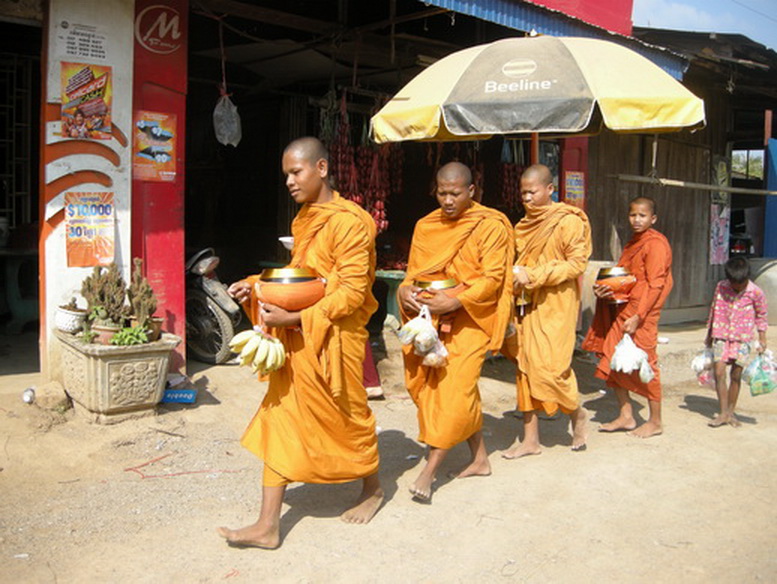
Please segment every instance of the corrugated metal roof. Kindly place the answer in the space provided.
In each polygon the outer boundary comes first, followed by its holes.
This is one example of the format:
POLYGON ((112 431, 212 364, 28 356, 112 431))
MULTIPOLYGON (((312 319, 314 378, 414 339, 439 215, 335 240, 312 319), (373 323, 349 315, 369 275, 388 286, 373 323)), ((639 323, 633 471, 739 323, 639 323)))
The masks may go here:
POLYGON ((611 32, 558 11, 520 1, 500 0, 421 0, 425 3, 498 24, 505 27, 526 32, 533 30, 540 34, 555 36, 583 37, 609 40, 626 46, 652 61, 676 79, 681 80, 689 64, 688 59, 665 48, 648 44, 635 38, 611 32))

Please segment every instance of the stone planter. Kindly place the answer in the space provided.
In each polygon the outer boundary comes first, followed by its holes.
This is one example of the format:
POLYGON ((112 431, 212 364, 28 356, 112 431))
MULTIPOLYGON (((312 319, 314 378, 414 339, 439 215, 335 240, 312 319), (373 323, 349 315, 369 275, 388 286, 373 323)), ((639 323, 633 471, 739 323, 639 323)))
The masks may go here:
POLYGON ((61 344, 62 385, 76 404, 86 409, 97 423, 111 423, 139 415, 153 413, 156 405, 162 398, 166 382, 170 354, 181 341, 180 337, 167 333, 163 334, 160 340, 142 345, 122 346, 86 344, 74 336, 55 330, 55 335, 61 344))

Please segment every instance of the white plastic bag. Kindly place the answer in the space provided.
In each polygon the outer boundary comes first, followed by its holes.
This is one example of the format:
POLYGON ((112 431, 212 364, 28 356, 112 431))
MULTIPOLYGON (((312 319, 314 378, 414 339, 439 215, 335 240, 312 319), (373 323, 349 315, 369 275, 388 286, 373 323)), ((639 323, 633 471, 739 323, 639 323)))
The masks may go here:
POLYGON ((704 371, 712 368, 714 359, 714 351, 710 348, 704 348, 695 355, 691 362, 691 367, 696 374, 698 375, 704 371))
POLYGON ((628 374, 636 370, 640 370, 640 377, 643 377, 642 367, 644 362, 647 368, 644 373, 644 377, 649 377, 648 381, 642 380, 646 383, 653 379, 653 372, 649 365, 647 354, 635 345, 630 335, 625 333, 617 345, 610 362, 611 369, 628 374), (650 371, 649 376, 646 370, 650 371))
POLYGON ((427 306, 423 305, 418 316, 410 320, 402 327, 398 333, 399 340, 404 346, 413 343, 418 354, 422 355, 431 350, 438 338, 437 333, 432 323, 431 314, 427 306))
POLYGON ((215 107, 213 114, 213 118, 215 134, 218 142, 224 145, 228 145, 237 146, 242 139, 241 121, 236 107, 227 95, 222 95, 219 99, 215 107))
POLYGON ((443 343, 439 340, 437 340, 433 347, 423 358, 422 365, 434 368, 438 368, 445 367, 448 363, 448 352, 443 343))

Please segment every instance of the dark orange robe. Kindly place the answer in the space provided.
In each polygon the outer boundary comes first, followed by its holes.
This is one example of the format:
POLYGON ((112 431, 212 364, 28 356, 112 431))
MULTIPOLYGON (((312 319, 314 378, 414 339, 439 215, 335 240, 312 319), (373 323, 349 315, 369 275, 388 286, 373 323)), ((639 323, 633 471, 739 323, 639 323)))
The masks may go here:
MULTIPOLYGON (((451 330, 439 334, 449 353, 447 367, 432 368, 421 365, 423 358, 414 354, 412 345, 403 347, 406 386, 418 408, 419 440, 433 447, 447 449, 469 438, 483 426, 478 381, 487 350, 498 351, 502 344, 512 308, 511 279, 510 271, 513 255, 510 223, 502 213, 473 202, 472 206, 456 219, 447 219, 439 209, 418 220, 414 231, 404 285, 433 276, 441 278, 454 278, 466 288, 456 296, 463 306, 450 315, 443 315, 451 330)), ((405 322, 412 316, 402 313, 405 322)))
MULTIPOLYGON (((366 324, 378 305, 371 291, 375 273, 375 222, 362 208, 336 194, 328 204, 308 203, 302 207, 292 223, 294 245, 290 267, 310 267, 326 280, 325 296, 313 306, 301 311, 301 328, 272 328, 269 332, 283 342, 288 356, 284 367, 270 374, 268 391, 259 409, 242 437, 241 444, 258 456, 275 472, 291 481, 318 483, 339 483, 369 476, 378 471, 378 454, 375 422, 362 381, 362 370, 367 337, 366 324)), ((252 292, 250 314, 256 315, 256 299, 252 292)))
POLYGON ((637 282, 630 292, 628 303, 620 305, 612 305, 601 299, 597 301, 595 317, 583 343, 583 349, 597 353, 600 359, 595 376, 606 381, 608 387, 627 389, 644 396, 653 401, 661 401, 660 373, 656 351, 660 313, 673 285, 671 270, 672 252, 668 241, 664 235, 651 228, 643 233, 634 235, 625 247, 617 265, 624 267, 637 278, 637 282), (638 372, 627 374, 610 370, 610 360, 617 344, 623 336, 623 322, 635 314, 639 315, 640 323, 633 338, 636 345, 647 352, 655 377, 647 385, 640 380, 638 372))
POLYGON ((523 411, 542 409, 551 414, 559 408, 568 413, 579 407, 579 395, 576 377, 571 366, 576 337, 576 327, 580 303, 579 277, 584 273, 592 250, 590 226, 587 216, 578 208, 562 203, 553 203, 547 206, 527 208, 527 215, 515 226, 516 264, 524 267, 532 283, 525 288, 531 302, 517 318, 518 340, 517 391, 518 410, 523 411))

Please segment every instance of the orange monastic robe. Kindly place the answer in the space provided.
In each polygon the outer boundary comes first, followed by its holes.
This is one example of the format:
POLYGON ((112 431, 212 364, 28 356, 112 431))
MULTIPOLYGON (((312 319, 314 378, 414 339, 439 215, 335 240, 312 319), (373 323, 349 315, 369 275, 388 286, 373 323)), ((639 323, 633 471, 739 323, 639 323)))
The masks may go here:
MULTIPOLYGON (((259 409, 242 437, 241 444, 261 458, 270 469, 288 480, 315 483, 339 483, 369 476, 378 471, 378 455, 375 419, 367 403, 367 396, 362 383, 362 367, 367 336, 366 324, 378 305, 371 291, 375 273, 375 223, 361 207, 335 194, 332 201, 323 204, 309 203, 303 206, 292 223, 292 233, 295 242, 290 267, 310 267, 327 280, 325 295, 319 302, 301 312, 301 328, 272 328, 271 333, 282 341, 286 349, 287 359, 283 368, 270 374, 268 391, 259 409)), ((256 299, 252 293, 250 314, 255 314, 256 299)))
POLYGON ((624 267, 637 278, 637 282, 630 292, 628 303, 617 306, 598 299, 594 319, 583 344, 583 349, 596 352, 601 358, 594 376, 606 380, 608 387, 628 389, 656 402, 661 400, 660 374, 656 349, 660 312, 673 286, 671 270, 672 258, 671 248, 665 236, 652 228, 642 233, 634 235, 625 247, 617 265, 624 267), (635 314, 639 315, 640 323, 633 337, 635 344, 647 352, 655 377, 649 384, 642 383, 637 371, 627 375, 610 369, 610 360, 617 344, 623 336, 623 322, 635 314))
POLYGON ((559 407, 568 414, 579 407, 579 394, 576 378, 571 366, 580 301, 579 277, 584 273, 592 248, 589 222, 584 212, 563 202, 541 207, 527 207, 527 215, 515 226, 516 264, 524 267, 532 283, 526 288, 532 302, 518 318, 518 355, 517 378, 518 410, 529 411, 541 408, 552 415, 559 407))
MULTIPOLYGON (((443 315, 443 319, 450 322, 450 332, 440 332, 440 337, 449 353, 447 367, 431 368, 422 365, 422 358, 414 354, 412 345, 403 347, 406 386, 418 408, 419 440, 433 447, 447 449, 470 437, 482 427, 481 401, 477 383, 487 350, 497 351, 502 344, 512 308, 510 268, 513 256, 510 223, 502 213, 473 202, 472 206, 456 219, 448 220, 438 208, 418 221, 413 235, 406 277, 401 285, 411 285, 415 279, 436 278, 454 278, 466 288, 457 295, 463 306, 450 315, 443 315)), ((403 322, 412 316, 402 313, 403 322)))

